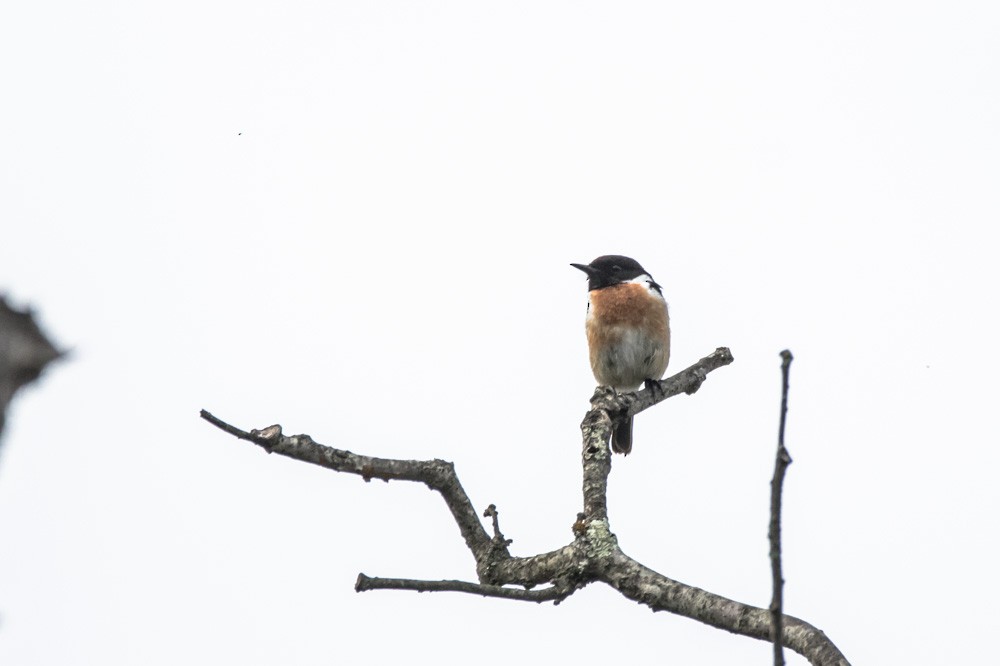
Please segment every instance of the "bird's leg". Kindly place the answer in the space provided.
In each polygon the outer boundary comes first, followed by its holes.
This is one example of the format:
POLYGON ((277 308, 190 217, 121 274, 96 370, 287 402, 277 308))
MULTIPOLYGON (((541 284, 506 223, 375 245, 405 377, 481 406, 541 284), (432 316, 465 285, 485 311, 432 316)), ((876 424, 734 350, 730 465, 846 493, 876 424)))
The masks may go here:
POLYGON ((661 382, 657 380, 650 378, 646 378, 643 383, 645 389, 655 394, 663 395, 663 388, 661 382))

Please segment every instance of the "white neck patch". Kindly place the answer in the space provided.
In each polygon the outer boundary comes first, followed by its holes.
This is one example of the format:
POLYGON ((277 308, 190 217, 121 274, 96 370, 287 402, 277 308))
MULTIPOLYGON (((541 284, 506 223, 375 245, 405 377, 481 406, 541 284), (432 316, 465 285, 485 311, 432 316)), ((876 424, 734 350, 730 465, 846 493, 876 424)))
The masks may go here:
POLYGON ((650 275, 646 274, 642 274, 627 282, 631 284, 639 284, 645 286, 650 294, 651 294, 662 300, 663 296, 659 290, 653 286, 654 281, 650 275))

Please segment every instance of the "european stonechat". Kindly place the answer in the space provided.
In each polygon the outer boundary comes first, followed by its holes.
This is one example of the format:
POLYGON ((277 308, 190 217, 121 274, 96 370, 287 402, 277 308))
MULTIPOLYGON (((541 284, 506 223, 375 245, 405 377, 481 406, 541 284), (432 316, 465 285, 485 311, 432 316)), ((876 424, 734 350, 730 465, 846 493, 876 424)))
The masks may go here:
MULTIPOLYGON (((588 275, 589 295, 586 324, 591 367, 598 384, 611 387, 620 392, 635 391, 645 380, 658 380, 664 375, 669 361, 670 339, 668 308, 661 287, 636 260, 620 255, 599 256, 589 264, 570 264, 588 275)), ((615 427, 612 437, 612 450, 627 455, 632 449, 632 417, 615 427)))

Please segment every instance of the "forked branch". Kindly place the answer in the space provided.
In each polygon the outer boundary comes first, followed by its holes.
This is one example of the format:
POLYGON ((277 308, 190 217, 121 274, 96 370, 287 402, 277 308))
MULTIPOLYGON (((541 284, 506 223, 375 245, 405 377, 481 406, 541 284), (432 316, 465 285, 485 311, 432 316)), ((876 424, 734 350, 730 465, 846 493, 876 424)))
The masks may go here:
MULTIPOLYGON (((396 589, 419 591, 453 591, 532 602, 560 601, 591 582, 604 582, 639 603, 687 617, 746 636, 768 641, 773 625, 768 610, 747 605, 672 580, 636 562, 622 552, 610 527, 607 510, 607 478, 611 468, 610 435, 616 423, 675 395, 696 393, 709 373, 734 361, 727 348, 720 348, 688 368, 663 381, 651 382, 638 393, 622 394, 600 387, 591 399, 591 409, 582 421, 583 509, 572 526, 574 540, 556 551, 525 557, 513 557, 508 550, 509 542, 500 531, 496 507, 491 505, 484 515, 492 519, 493 537, 489 535, 460 482, 451 463, 439 460, 419 461, 376 458, 318 444, 307 435, 285 436, 278 425, 246 432, 223 421, 203 410, 200 416, 230 434, 258 445, 267 451, 370 479, 418 481, 439 492, 452 514, 476 564, 478 582, 395 579, 359 575, 355 590, 396 589)), ((786 616, 781 634, 784 645, 807 657, 812 664, 845 666, 849 663, 821 631, 800 620, 786 616)))

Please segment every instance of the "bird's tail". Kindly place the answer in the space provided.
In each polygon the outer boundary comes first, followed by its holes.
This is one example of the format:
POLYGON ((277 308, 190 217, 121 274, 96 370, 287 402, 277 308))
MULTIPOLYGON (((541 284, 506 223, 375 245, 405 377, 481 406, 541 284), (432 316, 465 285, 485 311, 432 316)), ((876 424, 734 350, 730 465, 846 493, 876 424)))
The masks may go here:
POLYGON ((626 455, 630 453, 632 448, 632 432, 633 418, 630 417, 619 424, 614 430, 612 436, 612 451, 626 455))

